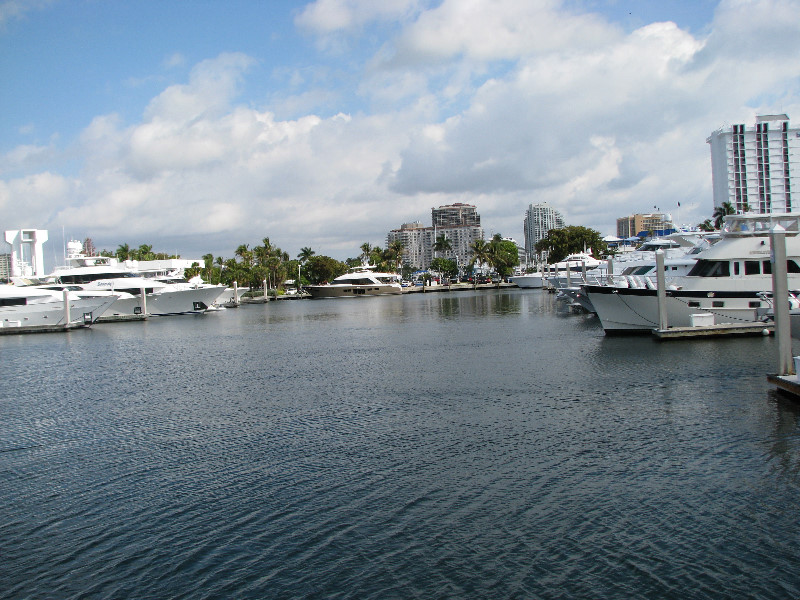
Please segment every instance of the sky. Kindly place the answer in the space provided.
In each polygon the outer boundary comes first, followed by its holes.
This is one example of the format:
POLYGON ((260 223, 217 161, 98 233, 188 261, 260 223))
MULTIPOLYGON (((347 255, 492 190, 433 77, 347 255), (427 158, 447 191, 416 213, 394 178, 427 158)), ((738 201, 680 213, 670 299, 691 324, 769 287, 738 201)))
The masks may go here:
POLYGON ((614 235, 617 218, 636 213, 669 212, 677 224, 695 225, 713 214, 710 153, 706 138, 715 130, 737 122, 753 126, 757 114, 785 113, 800 122, 800 0, 319 0, 315 1, 203 0, 0 0, 0 229, 45 228, 60 253, 65 239, 91 237, 96 247, 112 250, 124 243, 193 258, 209 253, 230 258, 239 244, 258 245, 266 237, 294 257, 303 246, 338 259, 359 256, 362 243, 385 246, 388 231, 415 220, 430 225, 432 207, 459 202, 476 205, 487 236, 498 233, 522 243, 525 209, 545 201, 564 214, 566 222, 614 235))

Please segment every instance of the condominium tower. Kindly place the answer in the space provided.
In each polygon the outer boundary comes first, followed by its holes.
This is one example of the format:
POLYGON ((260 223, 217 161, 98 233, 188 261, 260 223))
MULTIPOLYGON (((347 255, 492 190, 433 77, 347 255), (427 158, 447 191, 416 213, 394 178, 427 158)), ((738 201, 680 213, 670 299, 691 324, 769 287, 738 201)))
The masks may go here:
POLYGON ((536 254, 535 246, 537 242, 546 237, 548 232, 552 229, 560 229, 565 227, 565 221, 563 217, 560 213, 545 202, 535 205, 531 204, 527 209, 523 227, 524 227, 524 232, 525 254, 529 260, 533 260, 536 254))
POLYGON ((790 127, 789 118, 786 114, 758 116, 754 127, 737 124, 713 132, 706 142, 710 144, 712 165, 713 199, 715 208, 728 201, 738 213, 747 210, 758 213, 787 212, 800 209, 800 133, 800 129, 790 127))
POLYGON ((480 223, 480 216, 473 205, 457 203, 432 209, 432 227, 425 227, 420 222, 406 223, 399 229, 391 230, 387 235, 387 245, 399 239, 403 244, 403 262, 415 268, 424 270, 428 268, 434 256, 433 246, 439 236, 444 236, 450 244, 451 250, 441 254, 441 257, 455 260, 460 268, 465 268, 471 257, 470 247, 475 240, 484 239, 484 233, 480 223))

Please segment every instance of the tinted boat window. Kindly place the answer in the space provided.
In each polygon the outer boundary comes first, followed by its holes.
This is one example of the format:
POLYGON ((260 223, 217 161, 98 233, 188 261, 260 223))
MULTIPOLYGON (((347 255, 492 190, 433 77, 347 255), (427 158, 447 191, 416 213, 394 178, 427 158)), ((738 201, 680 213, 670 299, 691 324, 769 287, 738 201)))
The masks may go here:
POLYGON ((689 274, 690 276, 705 277, 726 277, 730 276, 730 266, 728 261, 703 260, 699 260, 692 269, 689 274))

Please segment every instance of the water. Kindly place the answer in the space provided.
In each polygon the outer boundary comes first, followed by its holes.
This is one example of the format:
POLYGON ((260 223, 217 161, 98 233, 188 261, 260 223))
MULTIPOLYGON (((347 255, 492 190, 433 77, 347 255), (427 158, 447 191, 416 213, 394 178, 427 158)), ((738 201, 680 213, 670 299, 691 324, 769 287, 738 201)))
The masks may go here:
POLYGON ((0 383, 0 595, 4 598, 714 598, 799 597, 800 405, 776 395, 765 378, 776 366, 774 338, 661 342, 648 338, 606 338, 595 319, 563 312, 550 294, 532 289, 273 303, 197 317, 156 318, 144 323, 104 324, 64 335, 0 337, 3 373, 0 383))

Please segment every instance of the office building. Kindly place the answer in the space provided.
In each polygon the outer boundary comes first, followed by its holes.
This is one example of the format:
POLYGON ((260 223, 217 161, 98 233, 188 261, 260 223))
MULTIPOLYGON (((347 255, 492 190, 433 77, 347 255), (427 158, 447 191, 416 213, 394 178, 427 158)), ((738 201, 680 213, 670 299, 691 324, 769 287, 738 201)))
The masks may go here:
POLYGON ((729 201, 737 212, 751 211, 762 214, 800 210, 800 128, 791 128, 787 114, 757 116, 754 128, 739 123, 716 131, 706 140, 710 146, 712 166, 713 200, 715 208, 729 201))

